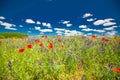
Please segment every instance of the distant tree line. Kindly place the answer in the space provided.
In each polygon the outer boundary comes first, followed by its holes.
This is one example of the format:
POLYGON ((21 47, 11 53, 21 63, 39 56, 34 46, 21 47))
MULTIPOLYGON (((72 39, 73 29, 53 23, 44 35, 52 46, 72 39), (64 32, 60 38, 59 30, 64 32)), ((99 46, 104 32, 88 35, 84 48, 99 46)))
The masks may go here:
POLYGON ((19 32, 1 32, 0 35, 0 39, 9 38, 19 38, 28 37, 28 34, 24 34, 19 32))

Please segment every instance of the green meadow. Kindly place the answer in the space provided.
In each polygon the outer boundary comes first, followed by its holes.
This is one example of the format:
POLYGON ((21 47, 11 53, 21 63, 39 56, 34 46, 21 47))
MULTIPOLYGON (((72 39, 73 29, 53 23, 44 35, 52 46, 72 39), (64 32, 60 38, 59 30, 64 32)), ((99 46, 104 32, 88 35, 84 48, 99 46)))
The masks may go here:
POLYGON ((94 39, 91 39, 91 37, 77 36, 73 36, 65 37, 59 36, 51 37, 53 36, 49 36, 47 37, 43 37, 35 38, 37 37, 13 38, 6 38, 0 39, 0 80, 120 80, 120 73, 113 70, 111 69, 114 67, 120 68, 120 38, 114 39, 114 37, 109 38, 108 37, 109 41, 105 42, 102 41, 102 37, 98 37, 94 39), (20 53, 20 48, 25 49, 21 52, 20 53), (50 42, 52 45, 52 47, 49 46, 50 42), (31 47, 27 48, 30 43, 31 47))

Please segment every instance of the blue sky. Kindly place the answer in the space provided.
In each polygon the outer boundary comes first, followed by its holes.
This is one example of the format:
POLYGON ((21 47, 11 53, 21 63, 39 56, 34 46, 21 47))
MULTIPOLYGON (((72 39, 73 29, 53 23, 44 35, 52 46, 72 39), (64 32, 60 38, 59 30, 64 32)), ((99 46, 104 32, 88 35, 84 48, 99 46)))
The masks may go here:
POLYGON ((108 36, 120 35, 120 1, 118 0, 82 0, 84 1, 78 0, 0 0, 0 32, 20 32, 29 34, 30 36, 37 35, 63 35, 67 36, 76 35, 92 35, 97 34, 95 35, 100 35, 104 34, 108 36))

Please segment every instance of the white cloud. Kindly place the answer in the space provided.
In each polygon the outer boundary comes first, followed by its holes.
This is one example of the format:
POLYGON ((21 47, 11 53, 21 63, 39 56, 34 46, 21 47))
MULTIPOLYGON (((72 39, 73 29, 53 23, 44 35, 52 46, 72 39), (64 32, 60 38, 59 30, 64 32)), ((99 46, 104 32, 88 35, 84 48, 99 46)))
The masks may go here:
POLYGON ((37 21, 36 24, 38 24, 38 25, 42 23, 39 21, 37 21))
POLYGON ((96 18, 91 18, 86 20, 89 22, 91 22, 96 20, 96 18))
POLYGON ((53 30, 51 29, 41 29, 40 31, 44 33, 45 32, 53 32, 53 30))
POLYGON ((70 32, 70 30, 66 30, 63 32, 68 33, 70 32))
POLYGON ((19 25, 19 27, 23 27, 23 25, 19 25))
POLYGON ((71 24, 66 24, 67 27, 71 27, 73 25, 71 24))
POLYGON ((65 31, 64 35, 67 36, 71 36, 80 35, 84 34, 82 32, 74 30, 65 30, 65 31))
POLYGON ((112 26, 113 28, 117 28, 119 26, 112 26))
POLYGON ((66 24, 70 23, 70 21, 64 21, 61 23, 66 24))
POLYGON ((4 29, 13 30, 18 30, 15 28, 11 28, 13 27, 17 26, 16 25, 9 23, 0 21, 0 25, 4 26, 6 28, 4 29))
POLYGON ((116 26, 111 26, 113 27, 103 28, 105 30, 115 30, 113 29, 118 27, 116 26))
POLYGON ((106 22, 103 20, 98 20, 93 23, 93 24, 97 26, 100 25, 104 24, 106 22))
POLYGON ((87 25, 80 25, 79 28, 87 28, 87 25))
POLYGON ((28 31, 28 33, 31 33, 31 31, 28 31))
POLYGON ((116 22, 111 22, 111 21, 115 20, 111 18, 109 18, 102 20, 98 20, 93 23, 93 24, 97 26, 100 25, 107 26, 111 26, 116 24, 116 22))
POLYGON ((56 31, 57 35, 62 35, 64 33, 61 31, 56 31))
POLYGON ((16 25, 5 22, 0 22, 2 26, 9 27, 16 26, 16 25))
POLYGON ((114 22, 106 22, 108 23, 104 23, 103 26, 111 26, 117 24, 114 22))
POLYGON ((85 13, 83 16, 83 18, 85 18, 93 16, 91 13, 85 13))
POLYGON ((114 28, 112 27, 108 27, 110 28, 104 28, 104 30, 114 30, 114 28))
POLYGON ((36 24, 34 23, 36 22, 31 19, 26 19, 25 22, 31 24, 36 24))
POLYGON ((117 33, 117 31, 110 31, 112 32, 108 32, 104 35, 109 36, 111 36, 109 37, 116 35, 117 33))
POLYGON ((105 22, 109 22, 115 20, 112 18, 111 18, 104 19, 105 22))
POLYGON ((101 33, 106 31, 105 30, 101 30, 97 29, 99 30, 93 29, 93 31, 101 33))
POLYGON ((0 21, 0 25, 1 24, 4 22, 0 21))
POLYGON ((92 31, 101 33, 106 31, 104 30, 96 29, 84 28, 86 29, 82 29, 82 31, 88 31, 86 32, 92 31))
POLYGON ((43 22, 42 25, 45 26, 48 24, 45 22, 43 22))
POLYGON ((93 29, 87 28, 83 29, 81 30, 83 31, 93 31, 93 29))
POLYGON ((49 28, 53 28, 52 27, 50 23, 43 22, 42 25, 49 28))
POLYGON ((39 27, 35 26, 35 30, 37 30, 41 32, 41 33, 48 32, 53 32, 53 30, 51 29, 42 29, 39 27))
POLYGON ((41 31, 40 30, 42 29, 39 27, 35 26, 35 30, 41 31))
POLYGON ((65 29, 61 28, 54 28, 54 30, 61 31, 65 31, 65 29))
POLYGON ((1 16, 0 17, 1 20, 5 19, 5 17, 1 16))
POLYGON ((5 27, 5 29, 12 30, 18 30, 15 28, 9 27, 5 27))
POLYGON ((66 27, 70 27, 74 24, 71 24, 69 20, 61 20, 59 23, 66 25, 66 27))
POLYGON ((48 22, 46 26, 49 28, 52 28, 51 24, 49 23, 48 22))
POLYGON ((61 36, 63 35, 59 33, 56 35, 61 36))
POLYGON ((56 33, 57 33, 60 34, 58 33, 62 34, 64 32, 60 31, 56 31, 56 33))

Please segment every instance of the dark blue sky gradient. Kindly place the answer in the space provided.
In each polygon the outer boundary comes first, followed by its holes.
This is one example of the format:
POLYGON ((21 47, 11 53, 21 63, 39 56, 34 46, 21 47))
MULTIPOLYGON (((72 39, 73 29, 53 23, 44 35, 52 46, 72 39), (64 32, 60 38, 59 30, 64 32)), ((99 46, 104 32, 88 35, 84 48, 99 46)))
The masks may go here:
POLYGON ((61 26, 56 24, 56 23, 61 20, 70 20, 74 27, 70 28, 72 29, 76 29, 78 30, 80 28, 77 28, 78 26, 84 24, 93 26, 92 24, 87 22, 83 19, 81 19, 84 13, 90 13, 94 15, 93 17, 97 18, 97 19, 114 18, 116 23, 118 23, 117 27, 118 26, 120 22, 120 0, 51 0, 53 1, 47 0, 0 0, 0 16, 4 16, 8 21, 9 22, 16 23, 14 24, 19 25, 21 24, 25 26, 29 26, 28 25, 24 23, 24 20, 28 18, 32 19, 36 21, 49 22, 52 24, 53 28, 57 26, 57 27, 61 26), (13 19, 13 22, 9 20, 12 19, 13 19))

